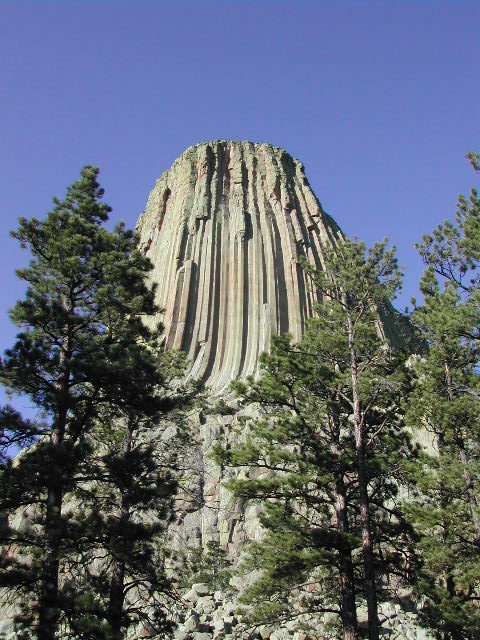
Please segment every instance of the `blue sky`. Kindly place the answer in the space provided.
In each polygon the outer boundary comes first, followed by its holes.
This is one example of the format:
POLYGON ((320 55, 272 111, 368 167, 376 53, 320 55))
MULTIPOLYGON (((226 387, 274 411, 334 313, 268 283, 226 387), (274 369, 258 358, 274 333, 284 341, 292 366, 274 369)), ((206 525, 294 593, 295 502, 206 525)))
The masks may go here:
POLYGON ((309 180, 324 207, 349 235, 357 235, 370 244, 388 235, 408 272, 400 304, 403 308, 416 293, 422 266, 412 246, 444 218, 453 216, 458 193, 467 193, 476 179, 463 155, 469 150, 480 150, 480 2, 307 2, 297 1, 97 2, 5 2, 0 0, 0 181, 2 297, 0 303, 0 352, 11 344, 15 333, 6 312, 23 292, 13 273, 27 259, 8 235, 19 216, 42 216, 50 207, 53 195, 63 196, 65 186, 74 181, 85 163, 99 165, 106 200, 113 208, 112 223, 122 219, 132 227, 145 204, 155 180, 190 145, 210 139, 236 139, 266 142, 283 147, 304 162, 309 180))

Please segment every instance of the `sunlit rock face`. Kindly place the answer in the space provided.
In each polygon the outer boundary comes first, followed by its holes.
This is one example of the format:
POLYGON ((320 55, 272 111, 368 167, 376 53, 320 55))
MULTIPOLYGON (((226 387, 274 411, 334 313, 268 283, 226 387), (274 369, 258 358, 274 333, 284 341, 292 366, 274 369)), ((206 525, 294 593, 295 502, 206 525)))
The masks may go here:
POLYGON ((283 150, 269 145, 246 142, 216 141, 189 148, 157 181, 137 226, 143 249, 154 264, 153 279, 158 285, 157 302, 164 311, 160 318, 165 326, 166 346, 185 350, 191 362, 190 376, 202 378, 216 395, 227 389, 231 381, 255 372, 259 355, 268 348, 271 334, 288 332, 300 340, 317 296, 299 263, 302 255, 319 268, 322 263, 322 246, 336 244, 341 237, 340 229, 324 211, 308 184, 302 164, 283 150))
MULTIPOLYGON (((228 405, 223 415, 202 409, 193 411, 189 421, 190 442, 186 448, 184 469, 188 469, 177 502, 176 520, 169 529, 169 544, 178 550, 218 541, 234 560, 238 558, 246 540, 256 539, 260 530, 255 506, 243 506, 224 486, 235 471, 217 466, 210 455, 217 440, 231 447, 237 446, 248 429, 249 422, 259 417, 260 407, 238 402, 229 390, 231 381, 256 372, 259 354, 268 349, 271 335, 290 332, 297 341, 301 338, 308 318, 312 316, 317 295, 300 264, 302 257, 322 269, 325 247, 334 247, 343 240, 339 227, 323 210, 307 181, 302 164, 283 150, 269 145, 246 142, 216 141, 189 148, 157 181, 137 226, 142 249, 153 262, 152 280, 157 284, 157 301, 163 312, 151 322, 164 321, 166 346, 185 350, 191 362, 189 376, 203 379, 212 392, 213 404, 220 398, 228 405)), ((393 343, 402 344, 401 322, 389 305, 379 312, 378 333, 393 343)))
MULTIPOLYGON (((343 236, 335 222, 326 214, 308 184, 302 164, 281 149, 269 145, 244 142, 218 141, 190 147, 156 183, 137 226, 142 249, 153 263, 152 281, 157 284, 157 301, 163 312, 151 322, 164 321, 166 347, 183 349, 191 361, 189 376, 203 379, 212 392, 213 402, 191 412, 188 423, 189 436, 181 453, 183 473, 176 501, 176 516, 164 539, 170 550, 188 554, 191 547, 204 547, 216 541, 235 565, 241 557, 246 542, 262 539, 258 505, 234 498, 226 483, 239 473, 241 478, 254 477, 259 471, 218 466, 211 455, 218 441, 230 449, 245 441, 250 424, 262 415, 262 407, 237 400, 229 389, 231 381, 256 372, 259 355, 268 349, 271 335, 289 332, 299 341, 317 302, 321 302, 301 266, 302 257, 321 270, 326 246, 335 248, 343 236), (223 409, 219 412, 217 400, 223 400, 223 409)), ((236 618, 228 613, 238 607, 219 592, 206 594, 205 585, 200 584, 202 596, 193 588, 184 596, 191 609, 175 634, 176 640, 247 637, 233 628, 236 618)), ((401 345, 401 324, 393 309, 387 305, 378 313, 378 334, 401 345)), ((250 636, 281 640, 295 635, 282 628, 266 635, 250 636)), ((309 638, 325 637, 321 619, 309 638)), ((232 580, 241 590, 244 577, 232 580)))

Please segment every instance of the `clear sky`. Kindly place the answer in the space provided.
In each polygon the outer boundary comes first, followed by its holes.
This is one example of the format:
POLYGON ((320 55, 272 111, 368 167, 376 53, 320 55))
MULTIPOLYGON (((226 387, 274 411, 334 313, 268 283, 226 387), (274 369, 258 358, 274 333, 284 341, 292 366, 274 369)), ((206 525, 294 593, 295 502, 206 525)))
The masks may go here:
POLYGON ((0 2, 0 183, 2 296, 0 300, 0 352, 12 343, 15 332, 6 312, 23 293, 13 273, 27 259, 8 235, 19 216, 42 216, 50 209, 52 195, 61 196, 85 164, 99 165, 106 200, 113 208, 112 223, 121 219, 133 227, 156 180, 187 147, 204 140, 236 139, 270 143, 284 148, 304 162, 310 183, 323 205, 348 235, 358 235, 370 244, 388 235, 408 273, 399 306, 404 307, 416 293, 422 266, 412 246, 444 218, 453 216, 458 193, 467 193, 476 179, 463 155, 469 150, 480 150, 480 2, 455 2, 232 1, 109 1, 0 2))

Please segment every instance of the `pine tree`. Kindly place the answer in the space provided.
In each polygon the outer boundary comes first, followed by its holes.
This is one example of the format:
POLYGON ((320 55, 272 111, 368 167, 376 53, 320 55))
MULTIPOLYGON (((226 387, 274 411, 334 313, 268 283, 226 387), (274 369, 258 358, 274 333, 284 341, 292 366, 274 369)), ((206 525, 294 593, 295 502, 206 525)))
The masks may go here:
POLYGON ((234 481, 229 486, 238 496, 260 501, 264 508, 258 517, 267 534, 261 542, 250 545, 249 558, 242 569, 246 572, 260 568, 261 576, 243 595, 244 602, 255 605, 252 622, 272 622, 300 615, 305 611, 317 616, 323 613, 339 614, 342 619, 345 638, 356 638, 356 617, 353 552, 358 543, 355 533, 350 532, 347 508, 354 484, 351 480, 353 445, 347 424, 348 411, 336 392, 335 383, 341 384, 336 375, 334 364, 322 357, 331 345, 331 333, 327 333, 328 347, 321 339, 319 327, 314 326, 300 345, 293 345, 289 336, 274 337, 270 354, 261 356, 262 377, 257 381, 250 380, 248 385, 237 383, 234 388, 249 401, 259 403, 267 415, 251 424, 246 444, 222 453, 223 464, 251 468, 248 479, 234 481), (301 606, 295 611, 294 600, 300 600, 301 606))
POLYGON ((76 492, 78 471, 93 454, 91 435, 105 409, 128 416, 151 416, 146 396, 140 387, 147 380, 162 386, 157 360, 150 346, 156 336, 142 323, 142 317, 155 313, 154 292, 145 282, 152 264, 136 249, 136 237, 121 224, 111 233, 104 228, 110 208, 102 202, 103 191, 97 182, 98 169, 86 166, 79 180, 69 187, 64 200, 54 199, 54 207, 43 220, 22 218, 14 236, 32 255, 30 266, 16 273, 27 286, 25 298, 17 303, 10 316, 20 329, 15 344, 6 352, 1 365, 1 380, 8 390, 27 395, 41 412, 42 422, 32 428, 18 416, 4 410, 3 436, 8 441, 22 441, 31 436, 37 441, 13 461, 8 461, 2 466, 0 480, 0 509, 10 515, 9 522, 1 530, 3 547, 0 583, 6 596, 23 602, 22 620, 27 633, 41 640, 53 640, 64 623, 64 610, 68 603, 68 580, 65 574, 66 559, 71 552, 71 524, 73 509, 67 505, 76 492))
POLYGON ((311 271, 316 288, 331 301, 338 319, 342 323, 343 334, 348 338, 348 352, 350 359, 351 401, 353 412, 356 458, 356 473, 358 482, 359 504, 361 514, 362 548, 370 640, 378 640, 378 604, 370 503, 366 454, 367 438, 367 427, 366 420, 369 410, 376 407, 381 386, 370 378, 375 361, 381 362, 385 345, 375 338, 374 332, 378 324, 378 308, 395 297, 401 283, 401 278, 393 250, 386 251, 386 242, 374 244, 366 260, 364 243, 352 243, 347 241, 339 247, 338 254, 331 252, 325 271, 311 271), (362 398, 363 377, 373 392, 362 398))
POLYGON ((173 516, 173 502, 177 487, 178 452, 187 435, 185 429, 189 408, 198 388, 195 383, 180 385, 178 381, 184 371, 186 360, 183 353, 165 351, 160 347, 154 352, 160 374, 155 379, 137 377, 128 393, 133 397, 120 408, 107 405, 103 410, 91 435, 94 455, 80 466, 78 482, 74 496, 76 501, 77 537, 73 536, 74 549, 82 549, 82 558, 73 552, 70 558, 71 597, 68 615, 73 638, 122 639, 130 628, 138 629, 138 624, 149 633, 148 637, 167 637, 173 628, 173 617, 169 610, 178 598, 165 569, 168 553, 162 537, 173 516))
POLYGON ((390 349, 379 329, 382 309, 392 313, 388 305, 401 281, 393 251, 386 251, 385 244, 375 245, 365 260, 365 245, 346 240, 335 252, 326 250, 325 269, 322 273, 306 265, 323 300, 301 343, 294 345, 288 336, 273 338, 271 354, 262 356, 260 380, 233 386, 250 401, 258 402, 267 415, 252 424, 246 444, 229 451, 218 451, 224 463, 253 469, 252 477, 229 484, 235 494, 260 501, 264 505, 260 520, 267 533, 265 539, 251 547, 247 569, 261 568, 261 576, 246 593, 244 600, 255 603, 259 618, 292 614, 292 594, 299 589, 307 592, 303 610, 340 613, 344 639, 357 637, 356 598, 364 595, 368 604, 370 638, 378 638, 378 591, 381 580, 390 573, 404 579, 408 574, 409 530, 399 507, 398 488, 407 481, 404 460, 414 453, 402 422, 400 408, 409 387, 409 376, 403 364, 405 355, 390 349), (363 571, 355 560, 359 546, 363 559, 363 571))
MULTIPOLYGON (((431 236, 425 236, 418 249, 427 266, 421 282, 425 305, 415 310, 413 317, 429 346, 428 354, 417 363, 418 378, 408 417, 413 427, 427 430, 430 434, 430 441, 421 466, 418 470, 419 502, 410 507, 412 520, 422 537, 421 544, 423 567, 417 590, 426 600, 424 611, 428 622, 444 638, 477 638, 480 621, 478 602, 480 595, 480 512, 479 508, 480 466, 480 380, 478 369, 480 350, 480 316, 479 279, 476 272, 480 263, 480 200, 476 190, 472 190, 469 202, 463 196, 459 198, 455 224, 448 221, 438 226, 431 236)), ((479 155, 469 154, 474 169, 479 172, 479 155)))
POLYGON ((231 593, 230 580, 232 576, 232 562, 229 558, 227 553, 220 545, 217 541, 211 540, 203 547, 195 547, 188 549, 181 561, 183 574, 181 578, 181 587, 188 587, 196 583, 203 583, 207 585, 212 592, 219 591, 226 593, 231 593))

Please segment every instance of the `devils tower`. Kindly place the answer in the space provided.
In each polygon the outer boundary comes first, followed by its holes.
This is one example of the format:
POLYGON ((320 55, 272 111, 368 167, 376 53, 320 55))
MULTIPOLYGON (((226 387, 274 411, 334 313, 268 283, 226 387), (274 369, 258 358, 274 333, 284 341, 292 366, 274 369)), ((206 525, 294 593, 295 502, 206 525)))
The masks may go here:
MULTIPOLYGON (((157 181, 137 225, 141 247, 153 263, 152 281, 157 285, 157 302, 163 313, 151 323, 163 322, 166 347, 185 350, 190 362, 188 376, 203 379, 213 400, 224 399, 235 403, 229 387, 231 381, 255 373, 259 355, 269 349, 270 335, 288 332, 297 340, 301 339, 308 318, 312 316, 317 296, 300 264, 302 256, 321 270, 325 245, 335 247, 343 238, 339 227, 324 210, 310 187, 302 164, 281 148, 248 142, 217 141, 199 144, 186 150, 157 181)), ((234 500, 224 485, 230 472, 215 465, 209 455, 218 437, 227 438, 234 447, 247 420, 258 415, 256 407, 235 406, 232 415, 216 415, 199 411, 190 420, 193 443, 188 454, 189 473, 179 503, 176 523, 171 527, 169 545, 181 549, 191 546, 204 546, 211 541, 218 542, 234 560, 238 557, 245 541, 259 535, 255 507, 244 507, 234 500)), ((388 317, 377 328, 390 337, 396 329, 388 317)))
POLYGON ((302 335, 316 296, 299 264, 302 256, 321 268, 323 245, 336 245, 341 236, 340 229, 324 211, 309 185, 302 164, 283 150, 270 145, 245 142, 216 141, 189 148, 157 181, 137 226, 143 248, 154 264, 153 280, 158 284, 158 303, 162 307, 166 346, 184 350, 191 362, 191 376, 202 378, 214 393, 220 394, 227 389, 232 380, 254 373, 259 355, 268 348, 271 334, 290 332, 297 341, 302 335))
MULTIPOLYGON (((175 522, 169 527, 167 545, 183 553, 215 543, 236 564, 247 541, 262 539, 258 516, 260 507, 234 498, 225 483, 239 472, 216 465, 211 454, 218 441, 233 448, 241 442, 251 420, 260 417, 261 407, 240 403, 230 390, 231 382, 256 372, 260 354, 269 349, 271 335, 290 333, 297 342, 302 338, 308 319, 314 315, 316 303, 322 302, 301 266, 304 259, 321 271, 325 266, 325 247, 335 249, 344 237, 338 225, 327 215, 309 185, 303 165, 281 148, 248 142, 216 141, 189 147, 157 181, 137 225, 141 248, 154 264, 152 275, 160 313, 151 323, 163 322, 165 347, 184 350, 189 360, 189 377, 204 380, 212 406, 223 400, 223 410, 196 409, 189 418, 190 441, 185 447, 184 466, 187 470, 178 496, 175 522)), ((180 640, 234 637, 248 637, 232 627, 237 604, 225 601, 225 593, 209 593, 206 584, 194 585, 185 597, 192 609, 174 636, 180 640)), ((401 322, 389 304, 378 310, 377 332, 392 343, 403 343, 401 322)), ((296 635, 282 628, 254 636, 282 640, 296 635)))
POLYGON ((269 348, 271 334, 291 333, 296 340, 301 339, 308 318, 312 316, 317 296, 300 265, 302 256, 321 269, 323 247, 336 245, 343 238, 339 227, 325 212, 310 187, 302 164, 282 149, 269 145, 246 142, 217 141, 199 144, 186 150, 157 181, 137 225, 141 247, 153 263, 152 281, 157 285, 157 302, 163 313, 151 322, 163 321, 166 347, 185 350, 190 362, 188 376, 202 379, 214 400, 227 400, 234 409, 230 415, 217 415, 200 411, 192 415, 189 426, 192 437, 185 466, 189 468, 178 503, 176 522, 170 528, 169 546, 181 550, 217 542, 235 562, 246 542, 259 536, 257 509, 240 504, 224 486, 231 472, 216 465, 209 456, 218 438, 226 438, 234 447, 249 419, 258 415, 258 407, 237 405, 229 388, 231 381, 255 373, 259 355, 269 348))

